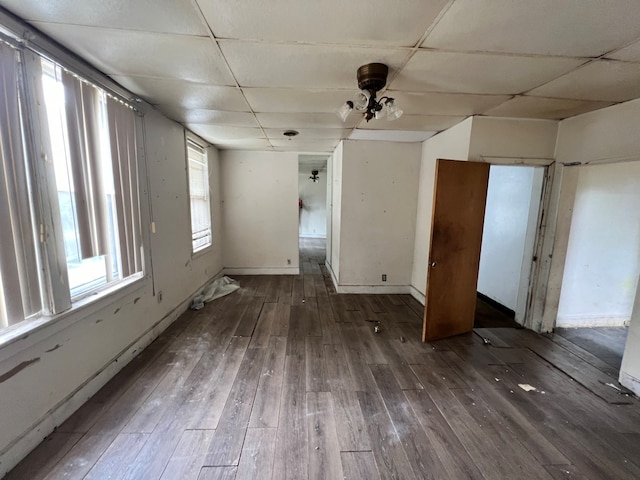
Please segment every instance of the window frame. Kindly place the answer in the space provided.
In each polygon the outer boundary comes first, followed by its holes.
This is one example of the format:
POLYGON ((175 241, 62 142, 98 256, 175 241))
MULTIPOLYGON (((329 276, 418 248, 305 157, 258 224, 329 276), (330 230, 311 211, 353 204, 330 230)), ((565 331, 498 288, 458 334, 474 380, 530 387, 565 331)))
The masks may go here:
POLYGON ((186 186, 188 202, 189 236, 191 247, 191 254, 192 258, 200 256, 211 250, 214 246, 213 223, 213 210, 212 206, 213 194, 211 190, 211 178, 212 174, 208 150, 210 145, 198 136, 185 129, 185 143, 186 181, 186 186), (194 247, 192 221, 193 214, 191 206, 191 170, 190 166, 189 147, 190 142, 204 151, 207 169, 208 204, 209 216, 209 232, 210 240, 208 244, 196 249, 194 247))
MULTIPOLYGON (((28 166, 25 178, 28 182, 33 218, 33 232, 39 259, 39 277, 41 285, 42 309, 40 313, 14 322, 0 329, 0 361, 32 343, 37 342, 81 320, 113 303, 120 302, 149 284, 153 277, 150 248, 151 242, 151 212, 147 161, 145 153, 145 134, 143 118, 149 105, 140 100, 133 102, 121 94, 123 90, 85 63, 81 62, 43 37, 26 45, 19 41, 19 34, 14 35, 13 23, 4 24, 7 18, 0 14, 0 20, 3 24, 0 33, 0 40, 10 45, 18 52, 20 65, 17 70, 17 78, 22 114, 21 119, 24 155, 28 166), (135 165, 137 172, 137 186, 139 246, 142 266, 140 271, 73 297, 61 271, 66 271, 66 261, 59 215, 50 212, 57 212, 57 196, 55 182, 50 181, 54 174, 51 162, 45 161, 51 154, 50 142, 42 140, 49 131, 45 121, 41 122, 44 105, 39 105, 34 89, 42 85, 41 79, 26 65, 30 61, 40 61, 43 57, 104 91, 108 95, 131 108, 134 113, 133 124, 136 136, 135 165), (41 240, 48 236, 47 242, 41 240)), ((21 36, 33 33, 29 27, 19 24, 21 36)))

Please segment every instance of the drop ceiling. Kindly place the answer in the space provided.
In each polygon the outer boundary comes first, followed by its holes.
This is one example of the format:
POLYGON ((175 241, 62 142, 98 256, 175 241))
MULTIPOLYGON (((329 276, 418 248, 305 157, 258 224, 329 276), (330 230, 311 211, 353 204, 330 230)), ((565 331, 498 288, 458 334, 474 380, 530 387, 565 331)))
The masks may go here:
POLYGON ((75 52, 124 87, 222 149, 250 149, 330 153, 343 138, 424 138, 450 127, 471 115, 561 119, 640 97, 640 8, 637 0, 401 0, 235 0, 0 0, 0 5, 75 52), (364 63, 383 62, 391 68, 386 94, 395 98, 406 114, 396 121, 374 120, 367 123, 354 111, 344 124, 334 113, 357 92, 356 69, 364 63), (300 135, 289 140, 281 134, 286 129, 300 130, 300 135))

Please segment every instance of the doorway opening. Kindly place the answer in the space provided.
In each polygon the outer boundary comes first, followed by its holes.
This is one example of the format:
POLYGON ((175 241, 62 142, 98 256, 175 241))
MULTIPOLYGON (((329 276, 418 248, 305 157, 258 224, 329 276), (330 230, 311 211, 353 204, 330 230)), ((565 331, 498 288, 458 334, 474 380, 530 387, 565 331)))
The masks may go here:
POLYGON ((299 155, 299 163, 298 180, 299 200, 299 239, 321 239, 326 240, 327 232, 327 155, 299 155))
POLYGON ((535 247, 538 229, 545 171, 545 167, 539 166, 504 165, 491 165, 490 169, 478 275, 476 313, 474 327, 519 327, 524 325, 528 304, 535 247))
POLYGON ((555 332, 583 348, 614 368, 619 370, 635 298, 640 270, 640 161, 622 163, 579 166, 577 182, 559 303, 555 332))

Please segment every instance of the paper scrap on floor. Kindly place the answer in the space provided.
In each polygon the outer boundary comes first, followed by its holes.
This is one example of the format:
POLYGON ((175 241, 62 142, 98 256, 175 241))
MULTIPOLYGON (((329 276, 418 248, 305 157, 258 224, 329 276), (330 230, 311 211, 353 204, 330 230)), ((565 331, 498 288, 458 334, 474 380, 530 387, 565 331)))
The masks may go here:
POLYGON ((225 276, 215 280, 205 287, 202 292, 193 299, 189 309, 194 310, 199 310, 203 308, 205 303, 209 302, 216 299, 229 294, 239 289, 240 286, 238 281, 225 276))

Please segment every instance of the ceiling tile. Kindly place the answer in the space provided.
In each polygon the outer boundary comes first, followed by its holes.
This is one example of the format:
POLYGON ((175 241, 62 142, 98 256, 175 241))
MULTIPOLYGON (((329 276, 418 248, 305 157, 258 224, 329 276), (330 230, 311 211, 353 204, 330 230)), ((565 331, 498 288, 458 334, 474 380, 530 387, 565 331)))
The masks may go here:
POLYGON ((606 55, 607 58, 614 59, 631 62, 640 62, 640 41, 637 41, 628 46, 610 54, 606 55))
POLYGON ((302 141, 293 139, 291 140, 270 140, 275 150, 288 151, 311 152, 325 152, 330 153, 334 151, 340 140, 330 141, 302 141))
POLYGON ((182 123, 196 123, 235 126, 258 127, 258 123, 254 115, 248 112, 241 112, 199 109, 187 109, 180 107, 162 105, 160 108, 162 112, 170 118, 182 123))
POLYGON ((206 37, 153 33, 47 23, 35 23, 37 27, 91 63, 104 73, 118 75, 134 75, 171 78, 221 85, 236 85, 220 53, 211 39, 206 37))
POLYGON ((619 102, 629 100, 640 96, 640 64, 622 62, 610 60, 597 60, 529 92, 530 95, 548 97, 619 102))
POLYGON ((275 1, 237 0, 233 2, 222 0, 197 0, 214 34, 219 38, 235 38, 315 43, 365 45, 414 46, 449 0, 403 0, 401 4, 384 0, 329 0, 305 2, 297 1, 275 1))
MULTIPOLYGON (((352 130, 350 129, 326 128, 318 128, 314 129, 296 129, 300 134, 291 140, 304 141, 322 139, 336 140, 346 138, 352 130)), ((278 128, 266 128, 265 133, 269 139, 282 140, 287 140, 283 133, 286 129, 278 128)))
POLYGON ((224 150, 228 149, 249 150, 272 150, 272 147, 270 143, 267 139, 233 139, 229 140, 225 139, 216 141, 208 140, 220 149, 224 150))
POLYGON ((234 87, 205 85, 169 79, 162 79, 143 77, 135 77, 113 76, 112 78, 122 86, 153 104, 162 107, 181 107, 185 109, 206 109, 232 111, 251 111, 240 90, 234 87))
POLYGON ((617 0, 613 2, 597 0, 456 0, 428 36, 422 46, 441 49, 463 51, 482 51, 573 56, 595 57, 626 44, 640 36, 640 11, 637 0, 617 0))
POLYGON ((298 129, 303 128, 353 128, 361 119, 360 115, 351 114, 344 124, 336 114, 330 113, 256 113, 256 117, 261 125, 266 128, 298 129))
POLYGON ((554 119, 558 120, 595 110, 611 105, 611 102, 598 102, 578 100, 549 98, 526 96, 518 96, 500 105, 487 111, 486 114, 492 116, 550 119, 554 119))
POLYGON ((404 115, 398 119, 393 121, 379 120, 372 120, 369 122, 362 121, 357 127, 361 129, 384 130, 426 131, 439 131, 444 130, 460 122, 466 118, 465 116, 435 116, 413 115, 404 115))
POLYGON ((317 90, 270 88, 243 88, 243 91, 254 112, 273 112, 288 113, 321 112, 335 113, 345 101, 353 97, 357 91, 357 87, 354 81, 354 88, 342 90, 317 90))
POLYGON ((397 142, 422 142, 436 134, 436 131, 414 131, 392 130, 378 130, 354 129, 349 137, 352 140, 394 141, 397 142))
POLYGON ((352 47, 338 47, 307 45, 273 44, 227 40, 220 42, 220 46, 239 84, 244 87, 289 87, 307 89, 333 89, 338 88, 357 89, 356 71, 361 65, 372 62, 381 62, 387 64, 391 70, 399 68, 410 52, 408 49, 391 49, 352 47))
POLYGON ((582 64, 586 60, 554 57, 530 57, 509 55, 475 54, 427 51, 421 50, 415 54, 391 84, 390 88, 394 90, 444 92, 487 94, 518 94, 549 81, 565 73, 582 64))
POLYGON ((59 0, 0 0, 1 4, 10 11, 28 21, 45 22, 64 24, 81 25, 146 31, 195 35, 207 35, 208 31, 202 19, 193 6, 191 0, 119 0, 97 1, 59 0))
POLYGON ((392 90, 388 90, 383 94, 394 98, 398 106, 407 114, 436 115, 469 115, 482 114, 487 110, 500 104, 511 98, 511 95, 480 95, 458 94, 438 93, 416 92, 403 92, 392 90))
POLYGON ((185 125, 195 133, 206 139, 215 143, 215 142, 227 140, 240 140, 261 139, 265 138, 261 128, 225 126, 203 124, 199 124, 189 123, 185 125))

